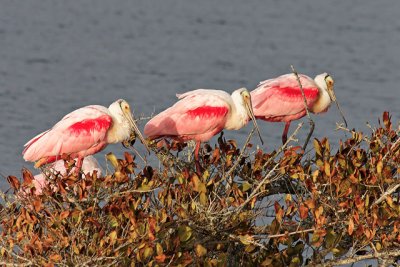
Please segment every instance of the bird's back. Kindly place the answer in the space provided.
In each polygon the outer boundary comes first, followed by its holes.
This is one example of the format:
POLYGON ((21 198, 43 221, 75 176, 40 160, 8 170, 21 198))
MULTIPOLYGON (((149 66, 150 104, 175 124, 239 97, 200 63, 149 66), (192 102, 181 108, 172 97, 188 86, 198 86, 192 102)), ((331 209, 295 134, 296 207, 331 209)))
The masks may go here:
MULTIPOLYGON (((276 78, 267 80, 260 82, 257 88, 251 92, 252 102, 255 116, 258 118, 270 121, 289 121, 300 118, 305 115, 304 99, 296 77, 294 74, 286 74, 276 78)), ((300 82, 301 82, 304 94, 307 101, 308 108, 312 107, 318 97, 319 89, 313 80, 309 77, 299 73, 300 82)))
POLYGON ((169 136, 184 140, 192 139, 204 141, 210 139, 215 133, 222 130, 226 121, 232 102, 230 95, 224 91, 205 89, 197 89, 177 96, 180 100, 171 107, 158 114, 147 123, 144 130, 145 135, 151 138, 155 138, 163 136, 169 136))
POLYGON ((94 145, 100 140, 105 138, 106 133, 112 123, 112 118, 106 107, 95 105, 91 105, 76 110, 66 115, 50 129, 38 135, 26 143, 24 151, 23 150, 24 159, 28 161, 35 161, 44 157, 55 156, 65 153, 67 154, 76 153, 82 150, 88 149, 94 145))

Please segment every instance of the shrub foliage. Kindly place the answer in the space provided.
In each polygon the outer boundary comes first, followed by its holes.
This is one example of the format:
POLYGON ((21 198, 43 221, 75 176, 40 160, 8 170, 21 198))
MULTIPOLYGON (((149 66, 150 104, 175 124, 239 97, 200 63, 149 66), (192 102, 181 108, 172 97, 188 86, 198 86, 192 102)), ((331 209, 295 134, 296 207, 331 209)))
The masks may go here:
MULTIPOLYGON (((12 190, 2 196, 0 211, 0 264, 63 266, 79 265, 184 266, 192 265, 219 266, 270 266, 333 265, 349 263, 367 259, 377 259, 385 264, 396 262, 400 254, 400 224, 399 175, 400 151, 399 130, 392 125, 389 114, 385 112, 381 123, 367 136, 353 130, 344 129, 351 137, 336 144, 334 152, 328 139, 314 140, 313 149, 306 153, 299 147, 282 147, 277 151, 267 152, 255 148, 247 142, 242 149, 232 140, 227 140, 221 135, 215 148, 205 144, 201 152, 202 175, 198 175, 190 156, 180 151, 190 151, 181 144, 161 141, 152 144, 161 166, 139 168, 134 156, 126 152, 124 159, 117 159, 111 153, 107 157, 114 170, 101 178, 96 173, 79 178, 73 171, 66 175, 52 174, 48 179, 49 183, 40 195, 36 195, 32 175, 28 170, 22 170, 22 180, 12 176, 7 177, 12 190)), ((70 170, 75 162, 65 157, 65 166, 70 170)))

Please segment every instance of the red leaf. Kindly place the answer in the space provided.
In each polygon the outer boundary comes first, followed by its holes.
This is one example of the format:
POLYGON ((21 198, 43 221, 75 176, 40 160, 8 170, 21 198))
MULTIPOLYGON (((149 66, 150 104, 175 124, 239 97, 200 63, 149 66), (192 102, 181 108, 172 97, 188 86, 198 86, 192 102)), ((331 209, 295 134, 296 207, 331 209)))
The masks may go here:
POLYGON ((299 208, 300 218, 303 219, 307 218, 308 217, 308 213, 309 209, 305 206, 302 203, 299 208))

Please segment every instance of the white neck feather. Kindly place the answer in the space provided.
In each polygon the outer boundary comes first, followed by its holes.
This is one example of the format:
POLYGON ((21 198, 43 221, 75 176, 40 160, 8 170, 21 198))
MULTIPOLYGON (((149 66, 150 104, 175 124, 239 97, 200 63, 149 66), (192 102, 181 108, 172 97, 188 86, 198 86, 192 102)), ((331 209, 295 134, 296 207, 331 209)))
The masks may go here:
POLYGON ((319 92, 317 101, 316 101, 311 109, 312 113, 318 113, 326 111, 329 107, 332 101, 327 91, 327 86, 325 80, 326 73, 324 73, 316 76, 314 80, 317 85, 319 92))
POLYGON ((130 128, 129 123, 123 115, 118 103, 114 102, 114 103, 110 105, 109 109, 108 109, 112 118, 112 125, 108 131, 107 134, 107 142, 110 143, 118 143, 128 139, 130 135, 130 128))
POLYGON ((231 96, 232 103, 230 103, 231 110, 230 111, 228 119, 225 126, 225 129, 230 130, 237 130, 241 128, 245 125, 246 125, 249 120, 249 117, 242 98, 241 93, 244 89, 238 89, 233 92, 231 96))

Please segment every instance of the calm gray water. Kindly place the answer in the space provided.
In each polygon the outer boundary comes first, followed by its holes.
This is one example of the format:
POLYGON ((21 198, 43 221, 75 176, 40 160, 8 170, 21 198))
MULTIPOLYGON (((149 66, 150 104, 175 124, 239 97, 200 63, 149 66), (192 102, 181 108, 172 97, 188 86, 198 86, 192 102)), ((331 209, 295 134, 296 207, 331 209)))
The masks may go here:
MULTIPOLYGON (((178 0, 142 1, 102 1, 96 0, 74 1, 25 1, 1 0, 0 7, 0 173, 19 175, 22 166, 32 168, 32 164, 23 162, 21 155, 24 143, 37 134, 49 128, 68 112, 89 104, 107 105, 121 97, 129 102, 137 114, 149 115, 162 110, 176 102, 175 93, 200 88, 212 88, 230 91, 244 86, 252 90, 259 81, 290 72, 290 64, 294 65, 298 71, 313 76, 322 72, 330 72, 335 79, 336 92, 351 127, 366 131, 365 122, 376 123, 384 110, 390 110, 394 120, 399 121, 400 39, 400 0, 386 1, 361 0, 349 1, 267 1, 263 0, 245 1, 241 0, 197 1, 178 0)), ((315 137, 329 136, 343 139, 345 134, 334 132, 335 122, 341 120, 334 105, 326 115, 314 116, 316 126, 315 137)), ((279 144, 283 124, 260 123, 267 149, 272 149, 279 144)), ((236 138, 242 143, 251 127, 249 126, 240 131, 224 133, 230 138, 236 138)), ((104 165, 103 155, 111 150, 120 155, 123 151, 120 145, 110 145, 98 157, 104 165)), ((5 188, 5 182, 1 179, 0 188, 5 188)))

